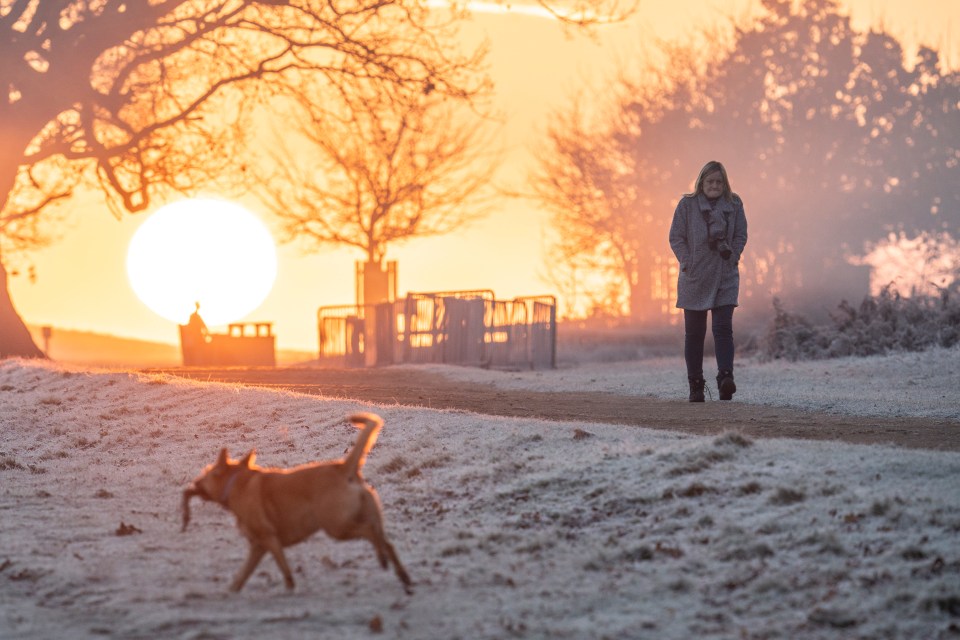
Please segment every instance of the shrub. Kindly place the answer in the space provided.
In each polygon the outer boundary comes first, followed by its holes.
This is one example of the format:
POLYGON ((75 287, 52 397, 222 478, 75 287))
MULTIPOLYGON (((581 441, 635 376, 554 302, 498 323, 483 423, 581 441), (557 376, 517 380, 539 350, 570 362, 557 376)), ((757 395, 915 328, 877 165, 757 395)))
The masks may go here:
POLYGON ((856 307, 843 300, 831 317, 832 325, 815 326, 803 316, 786 311, 778 298, 773 299, 774 317, 758 350, 762 360, 785 359, 792 361, 850 356, 878 355, 898 351, 919 351, 938 346, 948 348, 960 344, 960 287, 956 283, 948 288, 941 288, 939 296, 924 296, 904 297, 891 285, 885 286, 877 296, 868 296, 856 307))

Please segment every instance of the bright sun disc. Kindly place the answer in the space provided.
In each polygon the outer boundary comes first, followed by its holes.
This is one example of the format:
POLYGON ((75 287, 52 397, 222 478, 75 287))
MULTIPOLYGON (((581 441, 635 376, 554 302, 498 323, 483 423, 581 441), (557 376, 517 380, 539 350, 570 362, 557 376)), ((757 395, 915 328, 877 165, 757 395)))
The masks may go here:
POLYGON ((277 268, 276 248, 271 234, 259 219, 241 206, 217 199, 189 199, 166 205, 155 212, 137 229, 128 247, 127 270, 132 288, 140 300, 155 313, 178 324, 186 324, 196 302, 200 303, 200 313, 209 327, 238 321, 257 308, 270 292, 276 278, 277 268))

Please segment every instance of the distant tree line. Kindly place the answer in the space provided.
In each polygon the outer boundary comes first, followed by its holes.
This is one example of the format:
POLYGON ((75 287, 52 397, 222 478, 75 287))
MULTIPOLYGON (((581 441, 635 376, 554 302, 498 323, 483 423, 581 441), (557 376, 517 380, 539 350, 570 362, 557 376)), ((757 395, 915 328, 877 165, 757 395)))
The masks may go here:
POLYGON ((960 215, 960 72, 943 69, 937 50, 922 45, 909 66, 900 40, 883 30, 856 31, 834 0, 763 0, 758 15, 726 32, 707 32, 694 42, 662 44, 663 63, 649 63, 639 74, 624 72, 609 85, 609 99, 599 106, 578 102, 554 115, 532 184, 537 198, 549 208, 552 217, 551 270, 560 286, 592 293, 587 305, 640 322, 660 322, 673 303, 674 259, 665 240, 673 209, 706 160, 718 159, 727 166, 734 188, 744 197, 751 235, 742 265, 741 298, 767 308, 774 294, 804 309, 831 309, 841 298, 858 299, 868 292, 869 268, 849 261, 891 234, 905 237, 955 237, 960 215))

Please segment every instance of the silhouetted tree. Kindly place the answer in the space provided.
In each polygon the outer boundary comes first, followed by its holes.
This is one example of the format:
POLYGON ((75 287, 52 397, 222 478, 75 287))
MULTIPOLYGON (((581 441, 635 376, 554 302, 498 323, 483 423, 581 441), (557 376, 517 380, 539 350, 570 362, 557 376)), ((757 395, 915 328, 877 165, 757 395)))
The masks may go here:
MULTIPOLYGON (((960 197, 960 74, 942 71, 935 50, 921 47, 915 67, 906 68, 901 46, 889 33, 855 31, 833 0, 763 0, 760 15, 726 35, 708 34, 695 45, 667 45, 667 66, 648 69, 640 80, 620 79, 614 110, 621 115, 593 123, 584 139, 605 135, 616 148, 616 158, 630 155, 636 181, 635 200, 625 205, 618 197, 598 190, 597 198, 614 198, 620 206, 631 207, 645 237, 654 239, 667 257, 664 228, 681 193, 691 190, 694 174, 710 158, 726 163, 736 190, 742 192, 752 224, 742 284, 745 295, 787 295, 828 307, 836 297, 863 295, 867 289, 867 273, 848 263, 847 256, 892 231, 951 231, 957 226, 960 197)), ((554 143, 552 152, 570 164, 575 156, 554 143)))
MULTIPOLYGON (((256 98, 265 96, 279 79, 292 72, 321 74, 332 85, 344 78, 363 77, 397 85, 431 83, 437 92, 468 98, 481 86, 472 71, 475 59, 448 54, 450 32, 419 5, 400 0, 358 1, 347 7, 309 0, 269 1, 176 1, 133 3, 119 0, 26 2, 17 0, 0 4, 0 78, 5 91, 0 108, 0 266, 41 239, 39 216, 68 197, 81 181, 101 187, 114 213, 143 211, 157 192, 194 190, 214 180, 243 180, 241 153, 247 117, 256 98)), ((0 355, 40 356, 10 301, 5 268, 0 274, 0 355)))
POLYGON ((893 36, 880 32, 855 32, 832 0, 808 0, 798 3, 766 1, 766 11, 752 28, 735 32, 731 56, 716 65, 717 77, 708 78, 703 88, 715 107, 705 120, 716 149, 730 148, 751 209, 777 223, 756 225, 756 247, 766 251, 783 279, 779 288, 802 304, 824 306, 841 297, 859 297, 867 291, 868 272, 848 264, 847 257, 891 231, 952 230, 960 217, 960 139, 960 74, 940 71, 935 51, 922 47, 912 70, 905 66, 903 49, 893 36), (760 115, 759 134, 752 114, 760 115))
MULTIPOLYGON (((21 253, 42 240, 40 217, 82 184, 101 188, 114 215, 145 210, 158 192, 192 192, 213 180, 234 183, 257 179, 243 173, 243 147, 252 105, 285 83, 277 82, 292 73, 316 73, 334 86, 346 78, 360 78, 400 87, 430 87, 436 93, 468 100, 483 87, 473 55, 459 55, 451 25, 460 15, 458 11, 433 12, 416 0, 355 0, 347 4, 313 0, 158 0, 146 3, 123 0, 0 0, 0 143, 0 343, 0 355, 41 356, 13 306, 7 286, 7 266, 21 253)), ((592 25, 621 12, 617 0, 583 0, 574 6, 581 12, 563 15, 567 24, 592 25)), ((537 0, 543 7, 554 8, 552 0, 537 0)))
POLYGON ((639 80, 624 72, 605 88, 611 103, 593 109, 590 116, 579 102, 556 114, 548 126, 546 150, 538 154, 538 166, 531 176, 533 195, 552 212, 551 273, 567 275, 579 290, 591 290, 600 295, 588 298, 591 305, 614 304, 605 314, 617 316, 626 313, 636 323, 660 321, 664 302, 654 295, 655 285, 663 286, 663 276, 654 269, 662 257, 671 212, 681 192, 691 188, 690 166, 699 169, 704 157, 697 141, 703 122, 695 115, 705 97, 700 93, 698 63, 694 49, 664 44, 672 65, 665 69, 647 66, 639 80))
MULTIPOLYGON (((634 319, 641 320, 647 316, 650 289, 647 268, 651 255, 646 236, 634 175, 637 170, 635 160, 607 131, 599 133, 589 130, 578 105, 574 104, 568 112, 559 114, 548 126, 547 134, 552 152, 540 156, 539 170, 531 176, 531 185, 536 198, 551 211, 554 233, 548 255, 551 262, 550 276, 559 287, 584 280, 583 293, 592 309, 606 308, 607 313, 626 306, 634 319), (590 286, 591 278, 601 283, 622 282, 624 287, 590 286)), ((567 297, 574 296, 574 291, 564 291, 567 297)))
POLYGON ((495 167, 495 155, 489 148, 483 119, 471 110, 457 108, 457 103, 428 86, 411 91, 400 88, 389 90, 361 80, 342 84, 334 96, 328 91, 326 101, 317 100, 319 88, 301 89, 296 106, 287 119, 298 136, 289 136, 271 162, 275 173, 260 189, 264 203, 278 217, 289 240, 301 240, 313 246, 342 245, 360 248, 368 262, 381 264, 389 245, 418 237, 446 234, 485 213, 486 195, 495 167))

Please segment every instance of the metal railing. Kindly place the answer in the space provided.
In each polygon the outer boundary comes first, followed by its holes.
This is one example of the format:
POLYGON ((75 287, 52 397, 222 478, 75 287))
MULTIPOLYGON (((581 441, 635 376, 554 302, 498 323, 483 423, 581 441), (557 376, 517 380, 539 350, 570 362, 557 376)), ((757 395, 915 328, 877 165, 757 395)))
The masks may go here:
POLYGON ((554 368, 556 361, 556 299, 552 296, 522 297, 507 301, 497 300, 491 290, 411 293, 401 300, 373 305, 322 307, 318 311, 319 354, 321 361, 346 366, 370 366, 406 363, 441 363, 500 368, 554 368))

